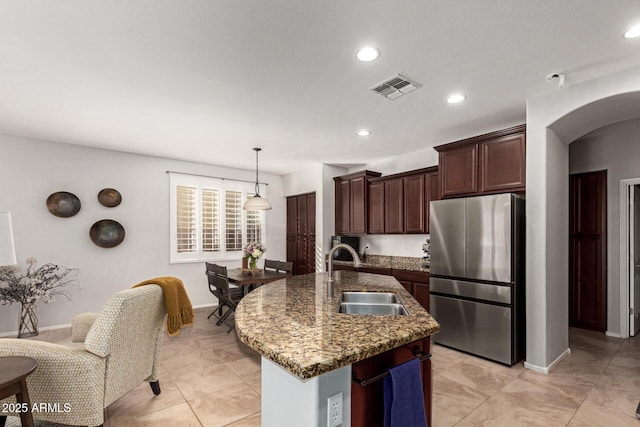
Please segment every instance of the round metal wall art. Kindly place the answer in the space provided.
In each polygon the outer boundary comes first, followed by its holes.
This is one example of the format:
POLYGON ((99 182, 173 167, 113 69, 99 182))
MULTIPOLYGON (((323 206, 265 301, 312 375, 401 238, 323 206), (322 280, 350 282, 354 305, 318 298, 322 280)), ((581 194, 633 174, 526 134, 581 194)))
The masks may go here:
POLYGON ((125 239, 125 231, 123 226, 117 221, 108 219, 104 219, 94 223, 90 230, 90 237, 94 244, 103 248, 111 248, 119 245, 125 239))
POLYGON ((65 218, 74 216, 81 210, 81 203, 77 196, 71 193, 65 191, 61 191, 50 194, 46 201, 46 206, 50 213, 58 217, 65 218))
POLYGON ((101 204, 106 207, 116 207, 121 203, 122 199, 121 193, 112 188, 103 188, 98 194, 98 199, 101 204))

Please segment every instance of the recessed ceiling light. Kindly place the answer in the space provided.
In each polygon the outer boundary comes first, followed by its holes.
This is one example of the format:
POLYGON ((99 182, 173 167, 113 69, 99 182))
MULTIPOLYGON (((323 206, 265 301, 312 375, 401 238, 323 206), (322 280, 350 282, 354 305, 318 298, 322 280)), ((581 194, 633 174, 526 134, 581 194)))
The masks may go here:
POLYGON ((363 62, 368 62, 372 61, 376 59, 380 56, 380 52, 377 48, 371 47, 364 47, 357 51, 356 56, 357 59, 363 62))
POLYGON ((632 27, 623 34, 623 37, 628 39, 640 37, 640 24, 638 24, 632 27))
POLYGON ((466 98, 466 96, 462 94, 454 94, 450 96, 446 99, 446 101, 447 103, 452 104, 459 103, 465 100, 466 98))
POLYGON ((357 133, 358 136, 370 136, 372 132, 370 130, 362 129, 364 130, 359 130, 357 133))

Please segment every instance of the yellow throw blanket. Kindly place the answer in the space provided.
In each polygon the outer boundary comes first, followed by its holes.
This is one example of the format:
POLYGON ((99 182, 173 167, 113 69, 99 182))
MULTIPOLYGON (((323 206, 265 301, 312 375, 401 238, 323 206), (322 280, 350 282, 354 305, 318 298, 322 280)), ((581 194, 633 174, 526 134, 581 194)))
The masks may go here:
POLYGON ((168 335, 173 336, 178 334, 182 326, 194 324, 194 314, 192 306, 183 284, 181 280, 175 277, 167 276, 146 280, 134 286, 132 288, 152 284, 159 285, 163 290, 165 306, 168 315, 166 324, 168 335))

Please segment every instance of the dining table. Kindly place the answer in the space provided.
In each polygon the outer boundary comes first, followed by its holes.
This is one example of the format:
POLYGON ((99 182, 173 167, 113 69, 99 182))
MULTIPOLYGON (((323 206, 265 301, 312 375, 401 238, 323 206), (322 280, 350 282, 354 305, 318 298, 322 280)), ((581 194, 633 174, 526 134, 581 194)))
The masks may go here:
POLYGON ((243 295, 246 295, 253 287, 262 285, 282 279, 291 277, 291 273, 282 272, 271 270, 258 269, 250 271, 244 270, 241 268, 227 270, 227 275, 229 282, 243 288, 243 295))

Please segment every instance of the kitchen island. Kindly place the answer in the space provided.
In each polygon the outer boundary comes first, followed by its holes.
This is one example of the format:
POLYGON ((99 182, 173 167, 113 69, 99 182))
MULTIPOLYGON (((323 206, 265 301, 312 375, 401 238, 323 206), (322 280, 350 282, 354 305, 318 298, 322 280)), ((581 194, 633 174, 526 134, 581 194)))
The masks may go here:
POLYGON ((342 392, 343 427, 350 426, 350 409, 351 365, 371 357, 422 339, 438 331, 439 325, 394 277, 346 271, 334 272, 335 279, 333 296, 329 294, 327 286, 327 272, 290 277, 259 288, 247 295, 239 304, 235 314, 236 330, 240 340, 262 355, 262 426, 327 426, 327 398, 342 392), (338 313, 339 298, 344 291, 392 292, 399 296, 409 315, 354 315, 338 313))

